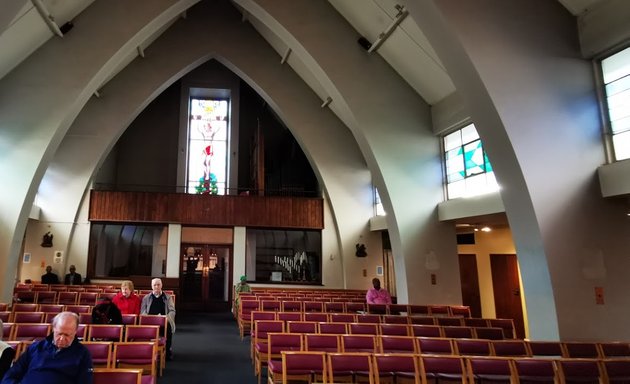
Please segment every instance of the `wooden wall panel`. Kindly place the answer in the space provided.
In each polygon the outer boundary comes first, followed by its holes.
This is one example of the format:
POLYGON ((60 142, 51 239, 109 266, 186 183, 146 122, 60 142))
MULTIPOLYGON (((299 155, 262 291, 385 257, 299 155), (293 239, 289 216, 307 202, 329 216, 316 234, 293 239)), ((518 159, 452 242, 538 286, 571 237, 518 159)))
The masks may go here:
POLYGON ((135 192, 91 191, 89 221, 123 222, 176 223, 188 225, 243 226, 267 228, 286 228, 323 229, 323 198, 268 197, 256 196, 218 196, 166 193, 135 192))

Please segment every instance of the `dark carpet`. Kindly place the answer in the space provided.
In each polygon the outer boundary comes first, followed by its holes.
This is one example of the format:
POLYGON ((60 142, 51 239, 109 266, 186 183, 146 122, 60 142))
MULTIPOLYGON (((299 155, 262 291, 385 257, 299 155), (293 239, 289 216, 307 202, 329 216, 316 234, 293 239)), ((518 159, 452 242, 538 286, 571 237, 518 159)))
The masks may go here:
POLYGON ((239 334, 237 323, 230 312, 215 312, 211 313, 177 313, 177 327, 173 339, 173 360, 167 362, 163 377, 158 378, 157 384, 212 384, 216 383, 253 384, 257 383, 249 353, 249 337, 241 340, 239 334))

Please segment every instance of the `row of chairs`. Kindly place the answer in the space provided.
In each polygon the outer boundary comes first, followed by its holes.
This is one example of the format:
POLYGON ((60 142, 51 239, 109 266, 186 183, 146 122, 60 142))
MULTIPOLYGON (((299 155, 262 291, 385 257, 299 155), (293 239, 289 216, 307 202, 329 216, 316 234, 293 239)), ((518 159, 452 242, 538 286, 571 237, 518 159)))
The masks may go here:
POLYGON ((93 368, 93 384, 109 384, 113 383, 120 384, 142 384, 142 376, 143 370, 139 369, 115 368, 93 368))
POLYGON ((364 301, 358 302, 353 302, 339 301, 335 299, 328 301, 281 300, 277 298, 262 298, 254 296, 241 296, 241 301, 244 307, 249 308, 255 307, 257 310, 276 311, 318 312, 339 313, 360 313, 364 312, 376 314, 398 314, 453 317, 471 317, 470 307, 461 305, 423 305, 401 304, 369 304, 364 301), (257 304, 251 301, 258 302, 257 304))
MULTIPOLYGON (((88 290, 78 291, 84 288, 77 288, 77 290, 56 291, 52 290, 44 291, 22 291, 14 293, 14 299, 17 303, 12 306, 22 303, 43 304, 83 305, 95 305, 100 299, 105 298, 113 299, 119 290, 113 289, 101 292, 96 292, 88 290)), ((141 297, 152 292, 149 290, 140 290, 138 293, 141 297)), ((175 295, 170 291, 164 291, 168 294, 175 299, 175 295)))
MULTIPOLYGON (((43 311, 8 312, 8 311, 0 312, 0 318, 3 322, 26 323, 50 323, 57 314, 63 311, 68 311, 76 313, 79 317, 80 324, 90 324, 92 321, 92 306, 68 306, 58 305, 57 308, 40 308, 45 310, 43 311)), ((139 315, 133 314, 122 314, 123 324, 137 324, 139 315)))
POLYGON ((477 357, 446 356, 415 354, 328 353, 323 352, 286 351, 281 353, 278 360, 270 361, 268 369, 268 384, 285 384, 295 380, 324 383, 345 382, 357 383, 362 382, 379 384, 383 382, 394 383, 408 382, 417 384, 438 381, 458 382, 463 384, 487 382, 492 383, 518 383, 529 382, 566 383, 579 382, 583 383, 626 382, 630 374, 630 359, 556 359, 477 357))

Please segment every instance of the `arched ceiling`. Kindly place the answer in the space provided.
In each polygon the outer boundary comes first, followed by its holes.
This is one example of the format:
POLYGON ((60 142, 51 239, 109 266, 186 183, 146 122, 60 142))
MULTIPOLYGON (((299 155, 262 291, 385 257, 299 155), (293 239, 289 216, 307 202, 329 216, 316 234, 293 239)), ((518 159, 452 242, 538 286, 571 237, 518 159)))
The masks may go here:
MULTIPOLYGON (((357 39, 362 36, 372 43, 381 40, 380 36, 391 29, 392 33, 384 38, 378 48, 367 54, 372 55, 381 55, 408 84, 430 105, 434 105, 455 91, 452 81, 420 28, 412 18, 406 15, 405 5, 409 0, 328 0, 331 4, 353 27, 357 32, 357 39)), ((70 22, 95 0, 3 0, 0 7, 0 79, 4 76, 50 38, 60 38, 57 26, 64 30, 64 24, 70 22)), ((269 26, 248 15, 243 6, 247 1, 234 0, 235 5, 240 8, 243 14, 243 19, 249 21, 257 30, 320 97, 325 100, 330 96, 315 74, 311 72, 298 56, 292 54, 292 43, 282 38, 269 26)), ((580 16, 603 4, 614 0, 557 0, 574 15, 580 16)), ((121 63, 118 69, 112 73, 108 80, 136 57, 143 54, 144 49, 161 33, 169 27, 171 23, 166 23, 157 34, 149 37, 137 48, 136 52, 121 63)), ((80 33, 81 25, 74 25, 68 33, 80 33)), ((197 1, 190 1, 191 5, 197 1)))

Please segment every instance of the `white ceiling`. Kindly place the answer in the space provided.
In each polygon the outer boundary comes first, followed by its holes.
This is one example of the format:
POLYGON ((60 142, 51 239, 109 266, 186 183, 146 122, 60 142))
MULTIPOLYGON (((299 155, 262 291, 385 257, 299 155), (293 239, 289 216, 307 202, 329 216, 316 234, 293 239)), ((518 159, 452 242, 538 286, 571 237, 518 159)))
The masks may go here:
MULTIPOLYGON (((3 0, 0 4, 0 78, 2 78, 40 46, 55 35, 36 5, 41 4, 52 21, 60 26, 71 20, 95 0, 3 0)), ((433 105, 455 91, 452 81, 421 30, 411 17, 404 17, 392 33, 372 55, 381 55, 409 84, 427 103, 433 105), (423 67, 422 71, 417 70, 418 66, 423 67)), ((399 11, 396 6, 405 6, 408 0, 328 0, 333 6, 357 31, 357 36, 363 36, 372 43, 394 22, 399 11)), ((288 55, 288 62, 313 90, 325 100, 327 96, 322 87, 316 79, 294 55, 288 55)), ((611 0, 557 0, 575 16, 583 15, 599 4, 611 0)), ((250 20, 254 26, 277 51, 281 57, 287 53, 287 46, 265 26, 250 20)), ((158 36, 151 36, 139 49, 136 55, 130 57, 123 62, 121 69, 130 62, 158 36)))

